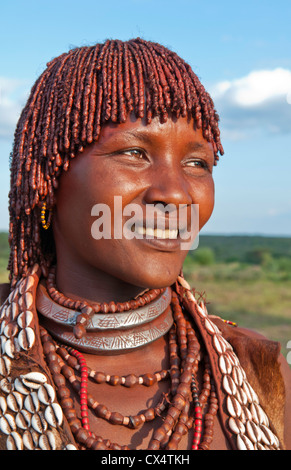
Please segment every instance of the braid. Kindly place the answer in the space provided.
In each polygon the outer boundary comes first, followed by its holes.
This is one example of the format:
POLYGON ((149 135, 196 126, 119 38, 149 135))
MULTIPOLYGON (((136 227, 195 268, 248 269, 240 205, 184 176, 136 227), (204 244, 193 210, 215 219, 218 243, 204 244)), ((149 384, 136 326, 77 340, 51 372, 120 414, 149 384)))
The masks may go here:
POLYGON ((48 209, 52 209, 55 203, 55 192, 58 186, 58 180, 61 173, 68 170, 71 159, 83 151, 84 147, 98 140, 102 126, 109 121, 117 123, 125 122, 129 114, 133 112, 137 118, 145 117, 148 124, 157 115, 164 123, 171 113, 177 117, 190 115, 194 118, 197 128, 201 128, 205 139, 212 143, 217 161, 218 153, 223 154, 218 125, 219 118, 215 110, 212 100, 190 67, 175 53, 158 44, 138 38, 125 42, 114 40, 108 40, 103 44, 73 49, 52 60, 33 86, 27 103, 21 114, 16 128, 10 168, 11 176, 11 185, 9 195, 9 205, 10 219, 9 232, 10 254, 8 266, 12 286, 27 273, 28 268, 37 262, 45 274, 55 258, 55 248, 51 226, 47 231, 41 230, 40 219, 41 206, 45 201, 48 209))

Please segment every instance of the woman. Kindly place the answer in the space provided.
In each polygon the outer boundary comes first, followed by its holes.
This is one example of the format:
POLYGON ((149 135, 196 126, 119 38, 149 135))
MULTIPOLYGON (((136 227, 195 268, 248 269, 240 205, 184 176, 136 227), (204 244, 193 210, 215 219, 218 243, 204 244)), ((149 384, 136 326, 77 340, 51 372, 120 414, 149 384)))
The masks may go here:
POLYGON ((290 417, 290 373, 277 344, 208 316, 204 303, 196 300, 181 271, 187 252, 183 243, 192 227, 193 205, 199 205, 198 229, 202 228, 212 214, 214 201, 213 168, 223 150, 219 137, 218 118, 211 99, 189 66, 175 54, 160 45, 138 39, 125 42, 111 41, 91 47, 78 48, 51 61, 34 86, 16 129, 11 168, 10 215, 10 286, 2 286, 1 331, 1 392, 0 444, 2 449, 171 449, 289 449, 288 432, 290 417), (128 230, 132 207, 138 213, 128 230), (146 209, 158 207, 156 217, 146 209))

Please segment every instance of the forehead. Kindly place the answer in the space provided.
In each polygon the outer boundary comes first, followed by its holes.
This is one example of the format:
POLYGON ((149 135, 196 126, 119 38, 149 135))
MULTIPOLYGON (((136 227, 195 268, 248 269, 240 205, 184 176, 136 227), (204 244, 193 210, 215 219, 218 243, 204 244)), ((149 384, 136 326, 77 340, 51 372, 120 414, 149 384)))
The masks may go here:
POLYGON ((194 119, 181 117, 179 118, 169 117, 166 122, 162 122, 158 116, 152 119, 151 123, 147 124, 144 119, 136 118, 130 115, 124 123, 116 123, 108 122, 102 127, 97 145, 102 145, 108 142, 115 142, 122 141, 127 142, 138 141, 145 144, 173 144, 192 147, 191 145, 197 148, 203 148, 209 152, 214 153, 212 144, 205 139, 201 129, 197 129, 194 119))

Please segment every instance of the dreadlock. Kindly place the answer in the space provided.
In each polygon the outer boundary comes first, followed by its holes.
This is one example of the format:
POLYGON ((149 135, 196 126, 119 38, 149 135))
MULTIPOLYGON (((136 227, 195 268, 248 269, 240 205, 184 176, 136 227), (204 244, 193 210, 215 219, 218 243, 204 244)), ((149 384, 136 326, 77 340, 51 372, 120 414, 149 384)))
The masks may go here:
POLYGON ((52 229, 45 231, 41 229, 40 218, 40 208, 45 201, 47 208, 53 208, 55 201, 55 191, 58 186, 58 179, 62 171, 67 171, 71 160, 88 145, 97 141, 103 124, 109 121, 117 123, 125 122, 129 114, 133 113, 136 118, 145 118, 148 124, 157 115, 164 123, 170 114, 179 117, 193 116, 197 128, 202 128, 204 138, 213 144, 216 161, 219 153, 223 154, 218 125, 219 118, 214 108, 213 101, 189 66, 175 53, 158 44, 138 38, 125 42, 114 40, 108 40, 103 44, 73 49, 52 60, 33 86, 27 103, 20 117, 16 128, 10 169, 11 173, 11 186, 9 196, 9 207, 10 219, 9 232, 10 254, 8 268, 12 285, 19 279, 26 274, 29 267, 37 263, 41 266, 44 274, 55 258, 55 250, 52 229))

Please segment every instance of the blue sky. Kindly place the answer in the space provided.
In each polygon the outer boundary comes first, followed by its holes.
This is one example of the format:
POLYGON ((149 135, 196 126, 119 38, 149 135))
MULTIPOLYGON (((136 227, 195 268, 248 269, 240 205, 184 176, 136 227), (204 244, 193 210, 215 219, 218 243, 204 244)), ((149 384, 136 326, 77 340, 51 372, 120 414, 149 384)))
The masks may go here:
POLYGON ((30 88, 49 60, 72 47, 102 42, 108 38, 118 38, 124 40, 138 36, 164 44, 174 50, 188 62, 212 95, 221 118, 222 139, 225 153, 214 172, 216 187, 216 206, 212 217, 202 233, 280 235, 291 236, 291 26, 291 0, 246 0, 242 2, 208 0, 204 2, 195 0, 113 0, 109 2, 99 1, 53 0, 49 2, 30 0, 12 0, 1 4, 0 35, 1 42, 0 79, 0 231, 8 228, 7 196, 9 189, 9 155, 11 150, 15 125, 30 88))

